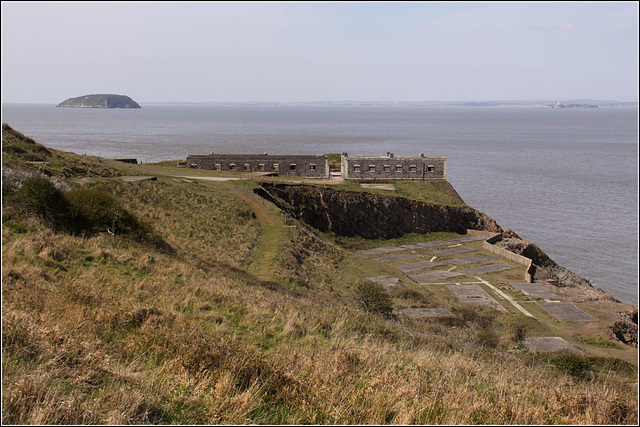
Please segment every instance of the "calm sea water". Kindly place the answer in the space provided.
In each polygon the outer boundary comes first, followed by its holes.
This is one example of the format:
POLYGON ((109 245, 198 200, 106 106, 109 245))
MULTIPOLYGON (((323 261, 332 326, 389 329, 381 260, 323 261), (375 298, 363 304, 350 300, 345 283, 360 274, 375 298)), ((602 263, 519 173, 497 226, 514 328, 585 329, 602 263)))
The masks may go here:
POLYGON ((344 151, 354 154, 383 154, 390 150, 397 155, 430 155, 447 157, 447 177, 468 204, 490 215, 504 228, 511 228, 524 238, 535 242, 558 263, 578 273, 625 302, 636 303, 638 292, 638 141, 637 112, 635 108, 568 109, 510 108, 398 108, 364 107, 143 106, 140 110, 63 109, 48 105, 4 104, 3 121, 44 144, 58 149, 107 157, 133 157, 145 162, 184 158, 188 155, 214 152, 319 154, 344 151))

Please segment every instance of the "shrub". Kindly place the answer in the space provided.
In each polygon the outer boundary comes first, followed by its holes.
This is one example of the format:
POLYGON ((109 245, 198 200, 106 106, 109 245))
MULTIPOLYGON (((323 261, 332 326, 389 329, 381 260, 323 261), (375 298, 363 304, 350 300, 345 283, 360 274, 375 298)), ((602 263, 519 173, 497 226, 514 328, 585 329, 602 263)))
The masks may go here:
POLYGON ((110 194, 94 189, 82 189, 74 190, 63 193, 48 179, 41 177, 33 177, 25 180, 16 194, 20 209, 41 218, 54 229, 74 234, 83 234, 90 235, 100 232, 108 231, 113 234, 125 234, 141 242, 147 243, 167 253, 175 252, 162 238, 154 233, 150 227, 140 222, 120 205, 110 194))
POLYGON ((577 378, 585 378, 589 372, 593 370, 593 367, 587 358, 573 353, 564 352, 554 356, 550 359, 551 364, 555 366, 559 370, 577 378))
POLYGON ((131 214, 121 207, 117 201, 110 195, 95 189, 88 188, 75 190, 68 192, 67 196, 72 207, 73 213, 79 220, 78 231, 89 233, 108 231, 114 234, 120 234, 131 233, 143 235, 148 232, 131 214))
POLYGON ((497 314, 497 311, 491 308, 485 307, 459 307, 453 310, 467 325, 476 325, 483 329, 488 328, 493 325, 497 314))
POLYGON ((427 295, 425 293, 410 289, 399 289, 396 287, 390 292, 391 296, 405 300, 421 306, 426 306, 430 304, 432 295, 430 292, 426 291, 427 295))
POLYGON ((73 230, 75 227, 75 219, 72 214, 72 210, 68 200, 65 197, 63 193, 54 186, 52 182, 42 177, 34 177, 26 180, 22 185, 18 192, 18 199, 25 210, 29 213, 37 215, 47 222, 52 227, 58 229, 73 230))
POLYGON ((2 197, 14 196, 22 186, 27 179, 38 177, 50 181, 54 186, 54 187, 63 192, 70 190, 71 188, 67 183, 55 177, 47 177, 42 173, 37 171, 24 169, 18 169, 3 165, 2 170, 2 197))
POLYGON ((499 337, 495 330, 491 328, 487 327, 488 328, 482 328, 478 333, 476 337, 477 341, 479 345, 492 348, 497 348, 499 341, 499 337))
POLYGON ((370 281, 363 281, 358 284, 355 289, 358 302, 365 310, 375 314, 378 314, 388 318, 392 317, 392 303, 391 299, 384 289, 380 284, 370 281))
POLYGON ((523 341, 526 337, 528 326, 527 320, 521 317, 515 317, 507 322, 505 326, 506 333, 510 340, 515 343, 519 343, 523 341))

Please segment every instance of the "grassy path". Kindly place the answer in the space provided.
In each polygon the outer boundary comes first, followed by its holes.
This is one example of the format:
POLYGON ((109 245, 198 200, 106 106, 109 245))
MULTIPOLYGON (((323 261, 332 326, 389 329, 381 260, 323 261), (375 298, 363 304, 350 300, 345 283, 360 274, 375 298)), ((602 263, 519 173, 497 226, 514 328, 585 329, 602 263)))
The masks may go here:
POLYGON ((262 233, 260 241, 249 269, 253 273, 265 280, 273 280, 273 266, 280 251, 284 243, 288 240, 286 236, 283 232, 284 223, 277 212, 271 211, 265 201, 258 196, 248 191, 234 185, 230 186, 231 191, 244 201, 255 214, 259 222, 262 233))

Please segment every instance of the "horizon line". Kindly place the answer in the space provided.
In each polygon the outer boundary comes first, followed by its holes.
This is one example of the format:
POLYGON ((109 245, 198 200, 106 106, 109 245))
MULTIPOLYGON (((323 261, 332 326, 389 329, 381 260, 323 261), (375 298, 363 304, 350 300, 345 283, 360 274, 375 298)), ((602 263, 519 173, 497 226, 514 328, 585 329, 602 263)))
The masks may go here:
MULTIPOLYGON (((298 103, 302 104, 307 103, 372 103, 384 104, 401 103, 411 103, 415 104, 426 103, 515 103, 556 102, 589 101, 594 102, 639 103, 638 99, 627 101, 623 101, 613 98, 565 98, 540 98, 538 99, 487 99, 465 100, 370 100, 354 99, 332 100, 291 100, 283 101, 261 100, 229 101, 215 101, 211 100, 205 101, 182 101, 172 100, 150 101, 137 101, 138 103, 145 104, 175 103, 190 104, 251 104, 260 103, 281 104, 298 103)), ((62 102, 34 102, 4 101, 3 99, 2 104, 44 104, 53 105, 62 102)))

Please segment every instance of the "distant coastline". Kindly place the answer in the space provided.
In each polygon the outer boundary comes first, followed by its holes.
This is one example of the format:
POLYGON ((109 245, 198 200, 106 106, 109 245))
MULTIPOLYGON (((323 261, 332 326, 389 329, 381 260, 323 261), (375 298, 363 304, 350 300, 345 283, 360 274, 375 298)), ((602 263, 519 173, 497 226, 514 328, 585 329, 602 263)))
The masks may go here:
MULTIPOLYGON (((128 108, 139 108, 143 105, 154 106, 226 106, 283 107, 294 106, 307 107, 353 107, 414 108, 441 107, 485 107, 538 108, 542 107, 549 108, 557 105, 557 101, 549 100, 497 101, 375 101, 278 101, 241 101, 237 102, 225 101, 160 101, 136 102, 132 100, 139 107, 124 107, 128 108)), ((587 105, 601 107, 638 107, 638 101, 590 100, 574 100, 561 104, 573 109, 575 105, 587 105)), ((3 102, 3 105, 50 105, 64 107, 69 107, 69 105, 62 105, 73 99, 78 99, 84 97, 71 98, 59 104, 43 102, 3 102)), ((107 107, 98 105, 72 106, 78 108, 123 108, 121 107, 107 107)))
MULTIPOLYGON (((347 100, 343 101, 284 101, 280 102, 262 101, 229 102, 219 101, 186 102, 170 101, 143 102, 144 105, 197 106, 255 106, 259 107, 278 106, 327 107, 384 107, 391 108, 395 107, 404 108, 445 107, 519 107, 550 108, 556 105, 557 101, 549 100, 499 101, 471 101, 467 102, 461 101, 364 101, 347 100)), ((638 101, 591 100, 573 100, 566 103, 560 104, 574 108, 613 107, 638 107, 638 101)))
POLYGON ((542 108, 562 109, 563 108, 598 108, 598 106, 593 104, 575 104, 571 103, 567 104, 562 104, 558 102, 555 104, 542 106, 542 108))

